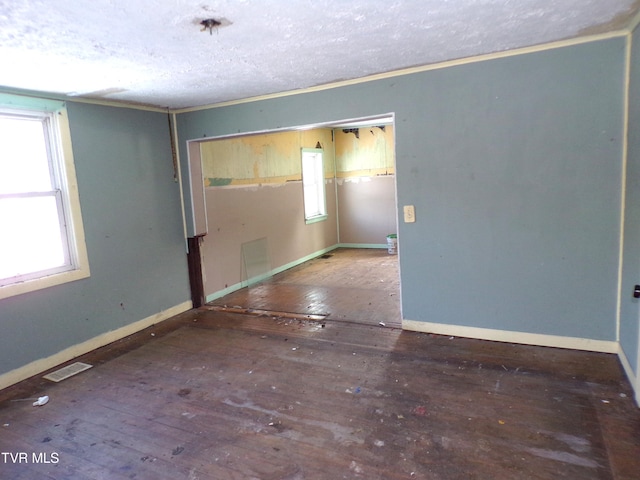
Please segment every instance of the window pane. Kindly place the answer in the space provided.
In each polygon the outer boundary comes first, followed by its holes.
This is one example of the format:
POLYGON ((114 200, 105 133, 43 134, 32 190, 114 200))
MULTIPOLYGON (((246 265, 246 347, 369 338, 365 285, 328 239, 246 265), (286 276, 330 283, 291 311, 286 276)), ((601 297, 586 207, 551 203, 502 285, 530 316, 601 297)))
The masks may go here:
POLYGON ((326 214, 325 207, 324 174, 322 156, 322 152, 318 151, 302 151, 302 176, 305 216, 306 219, 321 216, 326 214))
POLYGON ((302 173, 303 185, 311 185, 315 183, 315 177, 314 173, 315 171, 314 167, 316 155, 315 154, 304 152, 302 158, 302 173))
POLYGON ((4 193, 39 192, 52 190, 50 170, 44 132, 44 124, 42 119, 6 117, 0 116, 0 194, 4 193))
POLYGON ((44 196, 46 197, 0 199, 0 223, 3 227, 3 233, 0 237, 0 279, 37 272, 43 270, 59 267, 65 265, 65 257, 58 216, 58 210, 55 196, 44 196))
POLYGON ((319 198, 318 191, 316 185, 304 186, 304 201, 305 213, 306 217, 310 217, 315 216, 321 214, 319 202, 319 198))

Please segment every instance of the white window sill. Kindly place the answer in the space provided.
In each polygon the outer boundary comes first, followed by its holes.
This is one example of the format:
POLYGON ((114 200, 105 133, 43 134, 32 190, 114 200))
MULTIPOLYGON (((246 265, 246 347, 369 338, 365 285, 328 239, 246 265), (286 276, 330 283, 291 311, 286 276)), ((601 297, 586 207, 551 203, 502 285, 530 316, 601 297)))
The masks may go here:
POLYGON ((7 285, 0 288, 0 299, 6 298, 62 284, 90 277, 90 273, 88 267, 83 269, 78 269, 50 275, 27 281, 7 285))
POLYGON ((316 223, 321 221, 325 221, 328 217, 327 213, 323 215, 320 215, 312 217, 311 217, 305 219, 305 223, 308 224, 316 223))

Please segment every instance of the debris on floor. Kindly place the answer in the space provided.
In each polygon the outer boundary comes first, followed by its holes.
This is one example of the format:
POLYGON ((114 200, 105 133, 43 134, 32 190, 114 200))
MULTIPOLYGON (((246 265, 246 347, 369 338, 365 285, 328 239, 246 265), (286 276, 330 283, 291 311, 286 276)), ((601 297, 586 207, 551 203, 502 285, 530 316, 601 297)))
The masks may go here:
POLYGON ((49 397, 45 395, 40 397, 34 402, 33 401, 33 406, 42 406, 48 403, 49 401, 49 397))
MULTIPOLYGON (((12 402, 16 402, 33 401, 33 406, 41 406, 47 404, 49 401, 49 397, 45 395, 45 396, 30 398, 14 399, 10 401, 12 402)), ((6 426, 9 424, 5 425, 6 426)))
POLYGON ((427 410, 425 406, 418 406, 413 409, 413 413, 418 416, 424 416, 427 414, 427 410))

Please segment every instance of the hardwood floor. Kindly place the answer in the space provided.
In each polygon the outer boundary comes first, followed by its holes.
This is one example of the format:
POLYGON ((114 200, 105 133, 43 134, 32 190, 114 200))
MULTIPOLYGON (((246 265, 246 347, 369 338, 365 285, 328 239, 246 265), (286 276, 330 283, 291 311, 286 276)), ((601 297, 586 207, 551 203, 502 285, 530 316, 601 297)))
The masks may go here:
POLYGON ((385 249, 349 249, 341 248, 286 271, 256 285, 240 290, 210 303, 213 305, 303 314, 325 315, 331 319, 374 325, 384 322, 387 326, 401 327, 398 260, 397 255, 389 255, 385 249))
MULTIPOLYGON (((311 320, 301 317, 246 314, 211 310, 206 305, 79 358, 95 367, 56 384, 37 377, 0 392, 0 479, 368 479, 638 479, 640 470, 640 414, 616 357, 611 355, 429 335, 366 324, 346 318, 311 320), (49 395, 50 402, 38 408, 23 399, 49 395)), ((354 291, 336 288, 317 311, 339 312, 331 301, 347 304, 354 291)), ((264 301, 269 310, 292 309, 264 301)))

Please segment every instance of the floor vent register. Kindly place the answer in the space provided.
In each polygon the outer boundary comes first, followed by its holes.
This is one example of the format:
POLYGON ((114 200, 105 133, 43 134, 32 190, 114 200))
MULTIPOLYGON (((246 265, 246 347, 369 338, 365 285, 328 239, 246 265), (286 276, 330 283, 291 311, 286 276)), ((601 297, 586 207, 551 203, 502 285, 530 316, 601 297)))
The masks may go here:
POLYGON ((77 374, 90 368, 92 368, 92 365, 80 362, 76 362, 59 369, 42 377, 46 379, 55 382, 59 382, 77 374))

